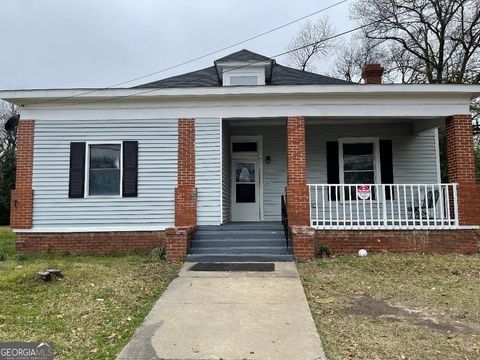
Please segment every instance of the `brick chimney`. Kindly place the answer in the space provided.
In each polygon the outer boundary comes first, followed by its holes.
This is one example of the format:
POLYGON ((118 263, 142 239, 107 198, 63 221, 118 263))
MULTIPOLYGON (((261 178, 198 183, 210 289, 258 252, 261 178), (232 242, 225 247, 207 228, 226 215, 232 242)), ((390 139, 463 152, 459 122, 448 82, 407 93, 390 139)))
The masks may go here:
POLYGON ((363 66, 362 75, 363 80, 364 78, 364 83, 367 84, 381 84, 382 82, 382 77, 384 70, 384 68, 379 64, 367 64, 363 66))

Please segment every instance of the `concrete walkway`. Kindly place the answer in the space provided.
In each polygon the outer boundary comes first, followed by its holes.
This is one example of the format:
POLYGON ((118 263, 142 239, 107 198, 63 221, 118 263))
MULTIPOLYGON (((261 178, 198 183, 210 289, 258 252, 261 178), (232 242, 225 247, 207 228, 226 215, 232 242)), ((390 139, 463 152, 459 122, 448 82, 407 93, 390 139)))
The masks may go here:
POLYGON ((316 331, 300 280, 294 263, 275 263, 275 272, 196 272, 187 270, 194 264, 186 263, 180 273, 179 277, 172 282, 117 359, 249 359, 302 360, 325 359, 320 340, 316 331))

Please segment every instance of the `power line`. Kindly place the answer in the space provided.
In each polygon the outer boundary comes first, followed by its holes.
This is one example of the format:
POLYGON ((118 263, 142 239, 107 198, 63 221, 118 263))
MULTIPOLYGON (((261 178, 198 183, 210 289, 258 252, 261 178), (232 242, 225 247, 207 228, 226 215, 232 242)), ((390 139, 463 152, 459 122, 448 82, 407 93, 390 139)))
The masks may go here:
MULTIPOLYGON (((329 41, 334 39, 348 34, 362 29, 375 24, 385 19, 380 19, 370 23, 359 26, 334 35, 330 37, 322 39, 318 41, 277 54, 269 57, 272 59, 297 51, 306 48, 316 45, 323 42, 329 41)), ((108 102, 122 99, 136 96, 157 91, 160 89, 158 88, 152 88, 147 90, 141 91, 131 94, 121 96, 111 97, 107 99, 88 100, 84 102, 79 103, 77 105, 98 103, 107 101, 108 102)), ((223 71, 218 75, 222 75, 225 73, 251 66, 264 61, 265 60, 258 60, 247 64, 228 69, 228 70, 223 71)), ((188 80, 183 83, 186 84, 198 80, 200 77, 188 80)), ((203 76, 203 78, 210 78, 214 79, 217 78, 217 74, 213 76, 203 76)), ((54 105, 59 107, 64 106, 69 106, 72 104, 61 104, 57 105, 54 105)), ((75 96, 70 96, 72 97, 58 98, 61 99, 67 99, 75 96)))
POLYGON ((191 59, 165 68, 128 80, 105 87, 86 91, 81 93, 65 97, 36 102, 30 105, 44 104, 42 103, 49 103, 85 95, 99 91, 113 88, 152 76, 186 65, 232 48, 256 39, 274 32, 298 22, 313 16, 349 1, 350 0, 340 0, 340 1, 316 11, 271 29, 232 44, 222 48, 191 59))

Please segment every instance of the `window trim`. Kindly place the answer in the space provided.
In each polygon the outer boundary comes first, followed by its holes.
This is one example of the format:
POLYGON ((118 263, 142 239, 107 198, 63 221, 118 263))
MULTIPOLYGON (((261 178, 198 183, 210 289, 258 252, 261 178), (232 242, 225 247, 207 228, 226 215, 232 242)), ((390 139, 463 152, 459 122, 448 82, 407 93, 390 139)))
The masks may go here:
POLYGON ((223 72, 222 80, 223 86, 241 87, 250 86, 254 86, 265 85, 265 67, 253 67, 253 66, 248 69, 238 71, 234 68, 226 68, 223 72), (242 77, 245 76, 256 76, 257 80, 256 84, 246 85, 231 85, 230 78, 233 77, 242 77))
POLYGON ((251 158, 263 160, 263 135, 232 135, 230 138, 230 154, 233 159, 240 159, 251 158), (253 151, 235 152, 233 150, 233 143, 244 143, 247 142, 257 142, 257 151, 253 151))
POLYGON ((84 194, 84 198, 106 199, 119 198, 123 198, 123 141, 108 141, 87 141, 85 151, 86 151, 85 158, 85 175, 84 194), (90 161, 90 145, 120 145, 120 187, 118 195, 89 195, 89 183, 90 161))
POLYGON ((250 75, 245 74, 239 75, 241 74, 233 74, 228 77, 230 86, 251 86, 258 85, 259 81, 258 80, 258 75, 254 74, 250 75), (248 79, 246 78, 253 80, 254 78, 254 83, 240 84, 234 84, 233 85, 232 80, 234 81, 238 79, 248 79))
POLYGON ((367 143, 373 143, 374 171, 374 184, 381 184, 381 171, 380 154, 379 137, 347 137, 345 138, 339 138, 338 141, 339 150, 338 148, 339 162, 339 176, 340 184, 345 184, 344 179, 344 169, 343 146, 344 144, 367 143))

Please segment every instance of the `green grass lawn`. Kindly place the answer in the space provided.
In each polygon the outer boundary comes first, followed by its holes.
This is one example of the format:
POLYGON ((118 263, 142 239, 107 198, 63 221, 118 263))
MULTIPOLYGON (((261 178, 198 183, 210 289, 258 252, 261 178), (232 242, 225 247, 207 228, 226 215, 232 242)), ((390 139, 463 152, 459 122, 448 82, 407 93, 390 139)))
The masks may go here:
POLYGON ((15 254, 15 235, 9 228, 4 226, 0 226, 0 254, 2 253, 6 255, 8 257, 13 257, 15 254))
POLYGON ((177 274, 180 267, 180 263, 169 263, 145 256, 136 255, 118 256, 71 256, 65 257, 49 254, 34 256, 15 255, 14 246, 14 235, 5 227, 0 227, 0 251, 6 254, 7 260, 0 262, 0 341, 38 341, 54 343, 55 359, 114 359, 170 282, 177 274), (44 283, 36 279, 36 272, 49 268, 60 268, 65 278, 48 283, 44 283))
POLYGON ((329 359, 480 359, 480 256, 374 254, 364 258, 345 256, 297 264, 315 322, 329 359))

